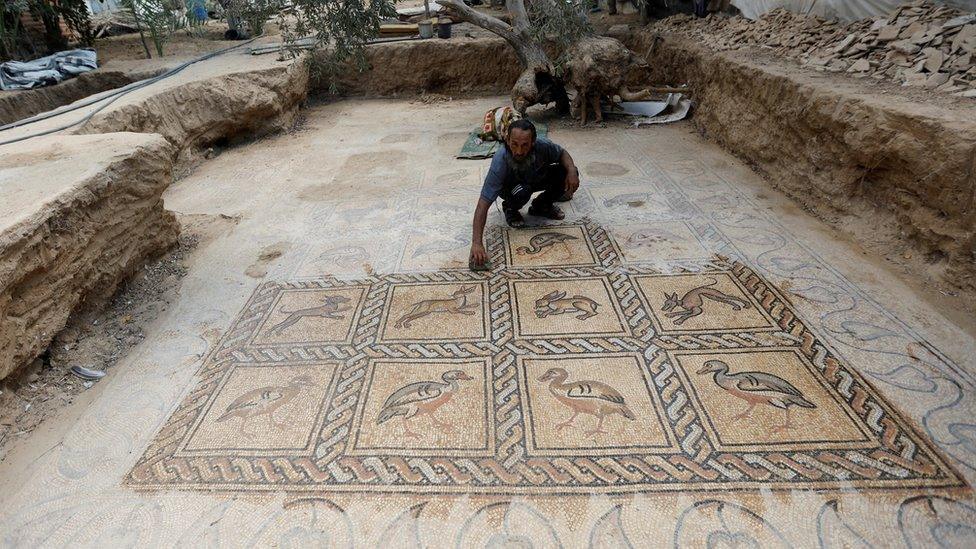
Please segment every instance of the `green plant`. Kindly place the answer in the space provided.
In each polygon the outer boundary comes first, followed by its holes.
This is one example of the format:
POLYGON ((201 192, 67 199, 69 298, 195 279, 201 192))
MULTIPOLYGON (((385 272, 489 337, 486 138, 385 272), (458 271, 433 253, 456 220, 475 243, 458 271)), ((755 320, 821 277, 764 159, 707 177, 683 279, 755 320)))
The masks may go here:
POLYGON ((61 31, 60 22, 55 4, 49 0, 28 0, 28 10, 33 19, 39 21, 43 24, 45 31, 44 36, 48 52, 54 52, 66 49, 68 44, 67 39, 61 31))
POLYGON ((591 4, 591 0, 569 0, 561 1, 539 0, 527 4, 528 19, 530 26, 529 35, 539 42, 555 44, 561 51, 582 37, 594 34, 594 30, 587 17, 591 4))
POLYGON ((148 31, 158 56, 164 56, 163 47, 174 32, 187 26, 186 10, 181 0, 122 0, 123 7, 131 12, 135 18, 148 55, 148 50, 143 33, 143 26, 148 31))
POLYGON ((284 0, 231 0, 230 4, 236 10, 240 17, 247 25, 252 36, 258 36, 263 34, 264 26, 269 18, 281 12, 284 7, 284 0))
POLYGON ((94 42, 95 37, 86 1, 84 0, 59 0, 54 6, 54 10, 70 29, 76 33, 84 46, 91 46, 94 42))
POLYGON ((19 50, 23 35, 21 23, 21 15, 28 10, 29 6, 26 0, 11 0, 4 3, 0 10, 0 60, 8 60, 16 57, 19 50))
POLYGON ((78 36, 83 45, 90 46, 94 41, 94 35, 87 6, 85 0, 5 0, 0 10, 0 58, 5 59, 18 58, 26 54, 38 54, 22 25, 21 19, 24 14, 29 14, 34 19, 43 23, 45 30, 44 36, 48 53, 68 48, 68 41, 62 32, 62 22, 78 36))
POLYGON ((366 66, 365 45, 379 35, 379 27, 382 19, 396 16, 393 0, 291 0, 289 9, 279 13, 278 22, 288 52, 297 56, 299 39, 310 38, 316 47, 325 49, 324 54, 315 57, 314 71, 329 82, 330 89, 335 90, 335 77, 346 62, 352 61, 360 70, 366 66))

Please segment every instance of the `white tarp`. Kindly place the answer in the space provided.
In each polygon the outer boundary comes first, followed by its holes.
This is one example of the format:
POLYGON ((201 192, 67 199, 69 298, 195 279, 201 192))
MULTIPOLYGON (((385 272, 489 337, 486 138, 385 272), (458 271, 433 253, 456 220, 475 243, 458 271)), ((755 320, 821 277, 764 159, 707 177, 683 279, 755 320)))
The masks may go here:
MULTIPOLYGON (((907 0, 732 0, 731 4, 738 8, 744 16, 750 19, 755 19, 767 12, 777 8, 784 8, 793 13, 812 14, 823 18, 847 21, 889 14, 894 8, 909 2, 907 0)), ((944 4, 967 11, 976 11, 976 0, 944 0, 932 2, 936 4, 944 4)))
POLYGON ((97 55, 95 51, 90 49, 76 49, 59 52, 55 54, 26 62, 12 61, 0 63, 0 90, 24 90, 58 83, 66 79, 97 68, 97 55))

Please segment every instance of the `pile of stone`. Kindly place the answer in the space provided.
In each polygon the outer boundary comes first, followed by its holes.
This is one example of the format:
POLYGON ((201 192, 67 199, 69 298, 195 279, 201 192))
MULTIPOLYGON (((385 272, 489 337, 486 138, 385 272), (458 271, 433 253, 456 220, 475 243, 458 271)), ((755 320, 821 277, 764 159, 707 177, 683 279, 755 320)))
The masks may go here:
POLYGON ((966 97, 976 97, 976 13, 967 13, 921 0, 897 7, 888 16, 844 24, 815 17, 793 14, 781 9, 774 10, 754 21, 743 18, 710 16, 701 20, 684 15, 673 16, 656 24, 659 31, 690 35, 706 46, 718 50, 728 50, 746 47, 762 47, 782 56, 796 59, 803 64, 818 70, 850 73, 856 76, 890 80, 908 86, 917 86, 966 97))

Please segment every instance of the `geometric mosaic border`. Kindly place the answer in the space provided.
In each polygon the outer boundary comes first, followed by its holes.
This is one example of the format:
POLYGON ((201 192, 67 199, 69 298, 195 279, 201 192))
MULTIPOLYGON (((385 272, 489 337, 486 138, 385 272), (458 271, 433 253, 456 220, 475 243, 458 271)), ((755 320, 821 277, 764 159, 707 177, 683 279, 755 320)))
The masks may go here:
MULTIPOLYGON (((647 265, 622 262, 618 247, 604 228, 585 222, 549 225, 581 227, 594 262, 590 266, 549 264, 516 268, 505 263, 507 241, 499 228, 489 236, 488 248, 495 268, 487 274, 458 270, 376 276, 354 281, 323 279, 265 283, 258 288, 200 369, 198 382, 161 429, 123 482, 136 489, 271 490, 448 494, 568 494, 805 489, 895 489, 964 487, 965 483, 940 454, 880 394, 797 317, 788 299, 747 265, 719 257, 685 262, 672 273, 647 265), (371 367, 377 360, 448 361, 460 359, 485 359, 491 423, 483 453, 403 449, 399 454, 351 449, 354 426, 369 388, 371 367), (861 440, 820 445, 784 439, 737 449, 721 444, 705 403, 712 378, 680 365, 680 357, 701 357, 770 356, 796 355, 804 368, 773 365, 795 376, 809 376, 808 385, 823 393, 817 413, 827 409, 828 398, 866 434, 861 440), (646 449, 595 437, 581 441, 579 451, 540 452, 527 439, 538 425, 527 385, 540 376, 528 376, 524 363, 532 358, 574 361, 617 356, 637 357, 649 396, 648 413, 657 413, 665 443, 646 449), (216 446, 209 452, 181 453, 211 409, 230 372, 241 367, 274 369, 284 367, 332 367, 322 409, 306 420, 315 437, 308 451, 238 452, 216 446), (475 282, 487 284, 488 337, 473 341, 380 341, 392 286, 401 284, 475 282), (655 327, 654 296, 645 296, 635 281, 641 275, 689 274, 729 275, 754 305, 774 323, 771 328, 667 332, 655 327), (538 280, 554 284, 595 278, 606 282, 613 307, 600 308, 601 314, 616 315, 627 330, 618 335, 517 336, 511 283, 538 280), (356 312, 347 343, 252 343, 283 292, 345 288, 366 287, 362 305, 356 312)), ((768 424, 755 428, 771 437, 768 424)), ((628 424, 617 415, 615 426, 628 424)), ((560 323, 573 315, 561 314, 560 323)))

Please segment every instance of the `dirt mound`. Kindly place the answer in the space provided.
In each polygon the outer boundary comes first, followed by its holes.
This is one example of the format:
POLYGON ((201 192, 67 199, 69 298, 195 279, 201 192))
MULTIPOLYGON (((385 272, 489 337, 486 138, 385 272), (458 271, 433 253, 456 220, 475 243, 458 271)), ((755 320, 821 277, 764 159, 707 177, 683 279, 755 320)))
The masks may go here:
POLYGON ((130 76, 118 71, 93 71, 65 81, 57 85, 30 90, 0 92, 0 125, 8 124, 65 105, 94 94, 126 85, 134 81, 130 76))
POLYGON ((638 34, 632 45, 637 51, 649 51, 648 60, 657 82, 688 82, 696 102, 695 125, 705 134, 745 160, 809 211, 856 237, 862 244, 886 255, 922 280, 931 280, 951 294, 976 290, 976 265, 973 261, 973 244, 976 240, 973 196, 976 191, 972 162, 976 152, 976 105, 958 102, 952 107, 924 104, 889 95, 871 94, 855 80, 845 83, 811 74, 745 53, 715 53, 678 36, 660 36, 649 30, 638 34))
POLYGON ((161 137, 150 135, 114 134, 94 137, 62 136, 35 139, 6 147, 10 154, 0 177, 0 301, 0 378, 27 364, 44 351, 74 311, 104 301, 148 259, 161 253, 177 241, 178 225, 173 214, 164 209, 161 195, 172 179, 172 149, 161 137))
POLYGON ((251 138, 287 128, 294 123, 300 106, 307 96, 308 82, 308 65, 303 60, 266 69, 227 74, 212 78, 191 81, 152 95, 144 100, 95 115, 78 133, 87 134, 122 132, 157 133, 173 144, 177 166, 187 164, 197 152, 219 142, 231 141, 241 137, 251 138))
POLYGON ((851 73, 860 77, 872 77, 969 97, 976 97, 976 15, 918 0, 895 9, 888 16, 844 24, 811 16, 797 15, 781 9, 773 10, 754 21, 739 17, 728 18, 715 16, 699 19, 684 15, 670 17, 653 26, 659 32, 676 33, 692 37, 710 49, 725 51, 750 46, 759 46, 781 56, 794 59, 817 70, 851 73))

